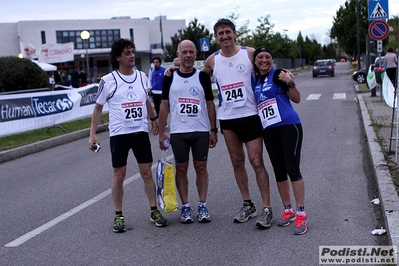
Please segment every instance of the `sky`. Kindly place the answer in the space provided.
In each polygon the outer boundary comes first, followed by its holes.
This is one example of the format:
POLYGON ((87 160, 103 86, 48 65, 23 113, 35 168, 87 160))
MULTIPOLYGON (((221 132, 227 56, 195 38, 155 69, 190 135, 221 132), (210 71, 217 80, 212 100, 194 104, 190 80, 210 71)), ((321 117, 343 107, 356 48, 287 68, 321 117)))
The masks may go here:
MULTIPOLYGON (((36 20, 94 19, 107 19, 120 16, 129 16, 133 18, 141 18, 146 17, 152 19, 160 15, 165 16, 169 19, 185 19, 187 24, 195 18, 208 29, 212 31, 214 23, 220 18, 226 17, 234 13, 240 17, 235 23, 237 28, 249 21, 249 28, 253 31, 258 23, 256 19, 270 15, 269 21, 274 25, 274 31, 287 34, 290 39, 295 40, 300 30, 303 37, 307 36, 312 39, 316 39, 321 44, 329 44, 328 31, 332 28, 333 19, 341 5, 345 4, 346 0, 243 0, 239 1, 225 0, 202 0, 198 1, 182 0, 163 0, 159 1, 151 0, 74 0, 61 1, 26 0, 0 0, 0 23, 36 20)), ((399 0, 379 0, 388 2, 388 9, 389 17, 399 16, 399 0)))

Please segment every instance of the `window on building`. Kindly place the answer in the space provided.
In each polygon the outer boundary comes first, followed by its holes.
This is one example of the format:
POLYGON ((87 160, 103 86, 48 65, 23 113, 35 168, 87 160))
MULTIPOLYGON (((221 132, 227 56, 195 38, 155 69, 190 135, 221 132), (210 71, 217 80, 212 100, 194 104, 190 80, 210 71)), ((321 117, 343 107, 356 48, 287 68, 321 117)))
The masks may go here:
POLYGON ((45 31, 41 31, 41 38, 42 44, 45 44, 46 42, 46 38, 45 31))
MULTIPOLYGON (((74 49, 86 49, 86 46, 88 49, 103 48, 111 48, 113 41, 120 38, 120 29, 108 29, 106 30, 89 30, 90 36, 88 46, 80 37, 81 30, 73 31, 56 31, 57 43, 63 43, 74 42, 74 49)), ((43 40, 43 36, 44 32, 42 32, 42 42, 43 40)))
POLYGON ((130 32, 130 39, 134 44, 134 31, 131 27, 130 32))

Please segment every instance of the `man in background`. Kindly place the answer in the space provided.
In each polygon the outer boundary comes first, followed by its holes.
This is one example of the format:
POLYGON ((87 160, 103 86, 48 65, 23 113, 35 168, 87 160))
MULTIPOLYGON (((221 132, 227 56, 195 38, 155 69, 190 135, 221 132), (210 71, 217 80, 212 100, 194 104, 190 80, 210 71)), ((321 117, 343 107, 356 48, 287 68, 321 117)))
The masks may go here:
POLYGON ((150 80, 149 89, 148 91, 151 96, 152 94, 155 110, 158 117, 159 115, 159 110, 161 102, 162 89, 165 71, 166 70, 165 68, 161 66, 163 60, 159 57, 154 57, 153 62, 154 66, 149 77, 150 80))

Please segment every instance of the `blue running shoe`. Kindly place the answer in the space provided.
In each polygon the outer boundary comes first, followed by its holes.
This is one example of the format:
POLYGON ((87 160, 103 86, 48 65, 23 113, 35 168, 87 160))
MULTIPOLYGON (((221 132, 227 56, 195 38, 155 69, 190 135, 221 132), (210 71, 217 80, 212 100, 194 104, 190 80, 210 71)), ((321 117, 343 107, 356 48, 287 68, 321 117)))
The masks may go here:
POLYGON ((211 221, 211 217, 210 216, 206 206, 199 206, 198 209, 198 222, 203 223, 207 223, 211 221))
POLYGON ((192 223, 193 221, 193 219, 191 215, 191 207, 188 206, 188 207, 183 206, 181 209, 180 222, 183 223, 192 223))

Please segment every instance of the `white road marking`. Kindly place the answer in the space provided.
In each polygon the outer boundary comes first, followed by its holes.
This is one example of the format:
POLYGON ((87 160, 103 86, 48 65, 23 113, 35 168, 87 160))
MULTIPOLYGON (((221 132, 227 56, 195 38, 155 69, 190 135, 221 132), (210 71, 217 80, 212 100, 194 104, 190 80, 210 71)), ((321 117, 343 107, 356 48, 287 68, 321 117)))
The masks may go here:
POLYGON ((334 93, 333 98, 334 99, 346 99, 346 93, 334 93))
POLYGON ((321 96, 321 94, 311 94, 305 99, 308 100, 319 100, 319 99, 321 96))
MULTIPOLYGON (((111 189, 107 189, 107 190, 90 199, 74 208, 50 221, 33 230, 3 246, 6 247, 17 247, 27 241, 49 229, 59 223, 63 221, 73 215, 81 211, 111 194, 111 189)), ((140 177, 140 173, 138 173, 124 180, 124 186, 132 182, 140 177)), ((155 169, 157 166, 157 162, 152 165, 151 170, 155 169)), ((165 158, 168 160, 172 158, 173 154, 165 158)))

